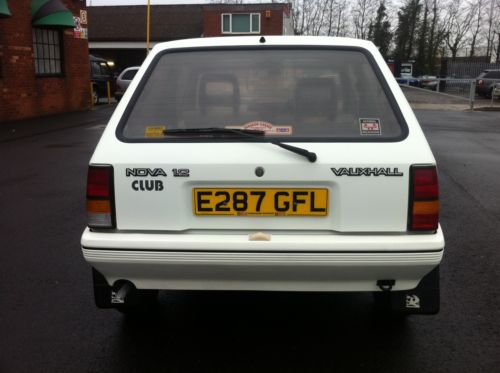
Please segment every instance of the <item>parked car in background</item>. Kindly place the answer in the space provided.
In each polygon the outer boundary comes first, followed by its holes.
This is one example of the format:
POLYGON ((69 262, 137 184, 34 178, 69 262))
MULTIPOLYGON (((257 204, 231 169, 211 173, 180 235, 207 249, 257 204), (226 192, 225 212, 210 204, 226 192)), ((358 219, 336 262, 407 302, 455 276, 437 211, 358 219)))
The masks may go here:
POLYGON ((94 104, 99 103, 100 99, 107 97, 107 85, 109 81, 110 87, 110 95, 113 96, 115 90, 115 86, 114 75, 112 70, 105 59, 91 55, 90 54, 89 59, 91 74, 91 79, 93 90, 93 95, 92 99, 94 104))
POLYGON ((400 76, 402 77, 397 77, 396 80, 400 85, 408 85, 416 87, 420 86, 419 85, 419 81, 417 78, 409 76, 400 76))
POLYGON ((495 83, 495 84, 493 88, 493 96, 499 98, 500 98, 500 83, 495 83))
POLYGON ((493 85, 496 83, 500 83, 500 68, 495 70, 484 70, 476 79, 476 93, 480 96, 491 98, 492 93, 493 89, 493 85))
POLYGON ((428 76, 427 75, 419 77, 419 86, 422 88, 429 89, 435 91, 437 90, 438 83, 439 81, 436 76, 428 76))
POLYGON ((118 77, 116 81, 116 85, 115 98, 118 102, 123 96, 130 83, 135 76, 140 67, 138 66, 133 66, 135 67, 130 67, 123 70, 118 77))

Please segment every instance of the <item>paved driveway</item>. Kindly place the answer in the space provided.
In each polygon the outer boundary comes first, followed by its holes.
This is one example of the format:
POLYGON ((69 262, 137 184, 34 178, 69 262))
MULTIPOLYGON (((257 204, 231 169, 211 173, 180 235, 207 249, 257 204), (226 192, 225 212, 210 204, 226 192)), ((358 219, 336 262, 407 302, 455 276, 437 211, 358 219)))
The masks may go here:
POLYGON ((454 111, 416 111, 439 162, 442 198, 442 218, 447 244, 442 270, 442 310, 437 316, 411 316, 404 322, 386 322, 373 314, 371 298, 365 295, 246 293, 162 293, 160 310, 142 322, 130 322, 113 310, 97 310, 93 305, 90 270, 80 254, 79 239, 85 224, 84 205, 86 166, 103 127, 99 120, 69 129, 21 138, 0 144, 0 224, 2 235, 0 250, 0 372, 211 372, 330 372, 334 371, 409 372, 496 372, 500 364, 500 298, 497 293, 500 282, 500 192, 500 113, 466 113, 454 111))

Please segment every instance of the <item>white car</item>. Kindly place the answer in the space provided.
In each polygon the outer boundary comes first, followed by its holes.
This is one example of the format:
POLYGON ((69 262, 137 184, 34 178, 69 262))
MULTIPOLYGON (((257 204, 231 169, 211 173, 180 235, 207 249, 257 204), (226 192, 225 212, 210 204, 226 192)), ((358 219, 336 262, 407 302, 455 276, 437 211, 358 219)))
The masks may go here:
POLYGON ((88 226, 80 239, 85 260, 92 266, 97 307, 133 311, 155 298, 158 290, 222 290, 345 292, 371 292, 380 306, 401 313, 436 313, 439 308, 439 267, 445 246, 439 222, 439 198, 436 162, 416 118, 397 83, 376 47, 369 41, 329 37, 251 36, 245 37, 191 39, 159 44, 152 50, 114 112, 90 161, 87 189, 88 226))
POLYGON ((138 66, 135 66, 124 69, 117 78, 116 83, 115 98, 118 102, 122 98, 124 93, 127 89, 140 67, 138 66))

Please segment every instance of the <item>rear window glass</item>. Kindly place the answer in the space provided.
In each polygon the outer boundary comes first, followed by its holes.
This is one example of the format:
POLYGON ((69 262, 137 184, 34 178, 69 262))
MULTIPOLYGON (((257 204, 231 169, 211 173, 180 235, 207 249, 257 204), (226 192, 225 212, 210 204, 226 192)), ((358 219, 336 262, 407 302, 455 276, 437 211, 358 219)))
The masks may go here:
POLYGON ((488 72, 485 76, 485 78, 495 79, 499 79, 500 77, 500 71, 492 71, 488 72))
POLYGON ((404 132, 391 104, 369 60, 362 52, 354 50, 277 50, 267 49, 263 50, 215 50, 166 53, 159 56, 156 64, 135 98, 131 101, 119 128, 122 138, 132 140, 163 137, 165 141, 177 139, 174 135, 162 135, 162 129, 185 129, 214 127, 236 129, 255 129, 265 131, 265 139, 275 139, 295 141, 376 140, 385 141, 402 137, 404 132))
POLYGON ((121 78, 123 80, 132 80, 135 76, 138 70, 137 69, 133 69, 125 72, 121 78))

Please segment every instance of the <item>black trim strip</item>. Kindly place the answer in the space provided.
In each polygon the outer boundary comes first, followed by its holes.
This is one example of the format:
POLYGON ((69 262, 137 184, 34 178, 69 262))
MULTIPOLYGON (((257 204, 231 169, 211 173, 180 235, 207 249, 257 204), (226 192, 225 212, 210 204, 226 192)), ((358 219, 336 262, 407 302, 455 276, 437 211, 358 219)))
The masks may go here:
POLYGON ((182 253, 228 253, 232 254, 245 253, 258 254, 262 253, 265 254, 269 253, 298 254, 383 254, 387 253, 402 254, 411 254, 439 252, 443 252, 444 249, 412 251, 392 251, 388 250, 366 251, 306 251, 308 252, 300 251, 254 251, 247 250, 243 251, 231 251, 209 250, 204 250, 200 251, 194 250, 170 250, 148 249, 129 249, 107 248, 101 248, 81 247, 86 250, 128 252, 134 251, 135 252, 163 252, 167 253, 171 252, 173 253, 177 252, 182 253))
POLYGON ((152 138, 129 139, 123 135, 124 127, 137 101, 150 77, 160 58, 167 54, 182 52, 192 52, 226 50, 330 50, 353 51, 361 52, 367 59, 372 67, 381 86, 401 127, 401 135, 397 137, 387 138, 364 137, 342 138, 309 137, 303 138, 296 137, 294 138, 286 139, 286 143, 293 142, 335 142, 342 143, 346 142, 361 143, 376 143, 399 142, 407 138, 409 131, 407 123, 395 98, 387 82, 374 59, 373 55, 364 48, 358 47, 336 46, 319 46, 313 45, 309 46, 297 45, 257 45, 252 46, 202 47, 176 48, 168 49, 158 53, 148 67, 137 88, 133 93, 132 97, 121 117, 115 132, 117 139, 125 143, 212 143, 257 142, 263 143, 276 141, 276 137, 270 137, 262 139, 242 138, 161 138, 156 139, 152 138))

